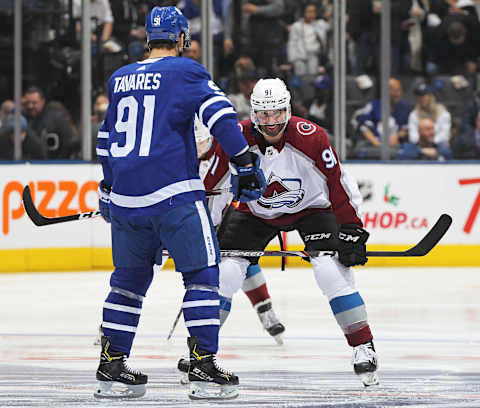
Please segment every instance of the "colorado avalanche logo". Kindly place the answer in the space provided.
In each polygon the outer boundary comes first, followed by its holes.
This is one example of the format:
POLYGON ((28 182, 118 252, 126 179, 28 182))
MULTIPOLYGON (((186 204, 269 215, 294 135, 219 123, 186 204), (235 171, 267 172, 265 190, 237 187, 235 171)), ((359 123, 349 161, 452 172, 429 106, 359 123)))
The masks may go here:
POLYGON ((268 179, 266 189, 262 197, 256 203, 261 206, 268 209, 277 208, 284 206, 291 208, 296 206, 304 199, 305 191, 301 187, 301 179, 282 179, 272 173, 271 174, 268 179))
POLYGON ((316 127, 313 124, 305 122, 298 122, 296 125, 297 130, 300 134, 305 135, 307 136, 312 134, 316 131, 316 127))

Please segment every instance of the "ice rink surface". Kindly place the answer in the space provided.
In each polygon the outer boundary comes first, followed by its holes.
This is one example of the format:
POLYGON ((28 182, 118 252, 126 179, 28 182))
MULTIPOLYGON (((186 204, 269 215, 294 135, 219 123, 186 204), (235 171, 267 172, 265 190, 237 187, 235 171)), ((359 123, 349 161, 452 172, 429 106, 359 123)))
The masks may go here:
POLYGON ((98 401, 93 398, 99 351, 93 344, 101 317, 101 308, 108 291, 109 272, 6 274, 0 276, 0 407, 214 407, 389 407, 480 407, 480 268, 447 268, 361 268, 356 271, 357 286, 365 301, 379 357, 380 387, 364 389, 350 366, 351 352, 331 313, 328 303, 317 287, 311 270, 307 268, 266 269, 265 273, 275 310, 286 327, 284 346, 277 346, 262 328, 254 310, 243 293, 238 293, 234 300, 231 315, 221 331, 219 363, 240 376, 240 395, 236 400, 216 403, 190 401, 176 371, 177 360, 186 349, 187 332, 181 319, 170 343, 166 339, 184 295, 180 276, 172 271, 158 271, 144 304, 143 313, 129 364, 149 375, 147 395, 141 399, 120 401, 98 401))

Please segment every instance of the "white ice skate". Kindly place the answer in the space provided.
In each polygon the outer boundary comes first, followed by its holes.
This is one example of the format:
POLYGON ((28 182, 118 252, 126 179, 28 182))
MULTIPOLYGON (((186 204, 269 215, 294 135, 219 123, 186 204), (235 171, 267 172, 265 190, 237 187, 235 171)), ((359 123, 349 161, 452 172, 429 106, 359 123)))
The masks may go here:
POLYGON ((379 384, 379 380, 378 376, 376 372, 378 364, 377 361, 377 357, 372 340, 370 342, 359 345, 353 348, 352 364, 354 368, 354 371, 360 378, 365 387, 371 386, 379 384))
POLYGON ((285 330, 284 325, 280 322, 275 313, 272 307, 272 302, 268 298, 268 300, 261 302, 257 303, 255 306, 258 315, 264 329, 274 338, 278 345, 283 345, 283 334, 285 330))

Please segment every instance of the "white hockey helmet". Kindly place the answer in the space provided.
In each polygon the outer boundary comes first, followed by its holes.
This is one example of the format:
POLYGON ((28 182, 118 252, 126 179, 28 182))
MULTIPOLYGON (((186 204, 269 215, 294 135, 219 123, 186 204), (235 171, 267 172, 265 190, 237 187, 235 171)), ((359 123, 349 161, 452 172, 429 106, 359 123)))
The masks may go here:
POLYGON ((197 115, 195 115, 194 124, 194 129, 195 139, 197 147, 197 152, 199 157, 206 153, 210 149, 212 142, 212 136, 209 131, 207 127, 201 122, 197 115))
POLYGON ((260 79, 256 84, 250 97, 251 109, 251 119, 258 131, 260 131, 259 126, 265 125, 260 122, 256 112, 263 111, 270 111, 285 110, 285 114, 277 124, 287 123, 291 116, 291 107, 290 102, 291 98, 290 93, 282 80, 278 78, 268 78, 266 79, 260 79))

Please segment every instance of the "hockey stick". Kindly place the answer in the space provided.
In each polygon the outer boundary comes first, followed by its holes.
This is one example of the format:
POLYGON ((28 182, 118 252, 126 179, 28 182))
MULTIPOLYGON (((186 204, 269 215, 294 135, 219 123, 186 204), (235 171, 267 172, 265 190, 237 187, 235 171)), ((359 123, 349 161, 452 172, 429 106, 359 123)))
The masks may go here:
MULTIPOLYGON (((24 187, 22 197, 23 203, 26 213, 36 226, 42 226, 78 220, 94 218, 100 216, 101 214, 99 210, 84 212, 66 216, 54 217, 44 217, 36 208, 32 198, 29 186, 28 185, 24 187)), ((218 195, 224 193, 229 192, 228 188, 209 191, 206 191, 206 195, 209 196, 218 195)))
POLYGON ((101 215, 99 210, 87 212, 79 213, 73 215, 56 217, 46 217, 39 213, 33 201, 30 190, 28 184, 23 191, 22 198, 24 207, 27 214, 32 221, 35 225, 40 226, 48 225, 83 219, 87 219, 96 217, 101 215))
MULTIPOLYGON (((366 257, 419 257, 427 255, 446 233, 452 222, 452 218, 446 214, 442 214, 434 225, 422 239, 417 244, 405 251, 366 251, 366 257)), ((282 257, 293 256, 300 257, 308 261, 310 257, 324 255, 334 255, 336 251, 321 251, 317 250, 309 251, 298 251, 286 250, 274 251, 236 250, 221 250, 220 253, 222 257, 282 257)), ((168 255, 168 251, 163 250, 163 255, 168 255)))
MULTIPOLYGON (((452 222, 452 218, 446 214, 442 214, 434 225, 418 244, 405 251, 367 251, 366 257, 417 257, 424 256, 429 253, 445 234, 449 228, 452 222)), ((100 215, 99 210, 66 216, 48 218, 39 213, 33 202, 29 186, 27 184, 23 191, 23 201, 24 207, 28 215, 35 225, 41 226, 96 217, 100 215)), ((334 253, 330 251, 259 251, 237 250, 220 250, 222 256, 235 256, 248 257, 271 256, 281 257, 290 256, 296 256, 308 260, 310 256, 317 256, 323 253, 332 255, 334 253)), ((206 191, 207 195, 221 194, 230 190, 221 188, 220 190, 206 191)), ((164 250, 162 254, 168 256, 168 252, 164 250)))
POLYGON ((183 311, 183 307, 181 306, 179 311, 174 321, 171 329, 168 335, 166 340, 169 341, 172 336, 175 329, 179 320, 181 315, 182 315, 183 311))

